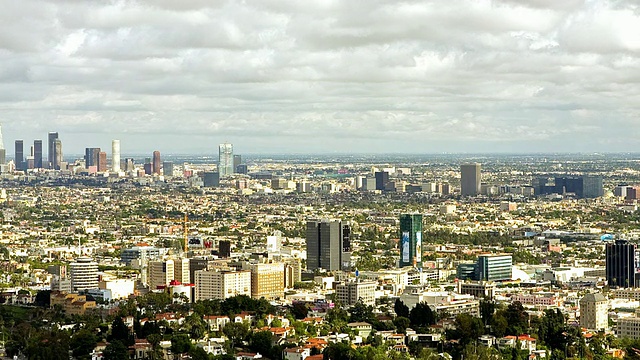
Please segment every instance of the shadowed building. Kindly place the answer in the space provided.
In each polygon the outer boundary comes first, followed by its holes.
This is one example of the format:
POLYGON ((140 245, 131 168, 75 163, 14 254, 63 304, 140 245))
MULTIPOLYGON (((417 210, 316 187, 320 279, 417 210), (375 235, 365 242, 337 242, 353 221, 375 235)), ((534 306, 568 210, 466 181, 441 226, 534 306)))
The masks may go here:
POLYGON ((160 152, 156 150, 156 151, 153 152, 153 174, 161 174, 161 161, 160 152))
POLYGON ((461 164, 461 196, 475 196, 480 193, 481 183, 481 165, 478 163, 471 164, 461 164))

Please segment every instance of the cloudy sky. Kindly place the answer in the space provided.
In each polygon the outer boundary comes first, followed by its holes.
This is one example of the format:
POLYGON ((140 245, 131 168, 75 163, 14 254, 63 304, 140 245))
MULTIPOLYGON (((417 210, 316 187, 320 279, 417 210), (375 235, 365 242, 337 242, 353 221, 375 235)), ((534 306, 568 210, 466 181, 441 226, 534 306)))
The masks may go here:
POLYGON ((143 153, 158 149, 166 153, 216 153, 218 142, 231 141, 239 153, 375 153, 640 151, 640 8, 638 0, 476 0, 390 1, 378 0, 120 0, 0 0, 0 118, 6 148, 12 149, 14 139, 46 138, 47 131, 59 131, 66 153, 81 153, 86 146, 109 147, 111 138, 121 138, 123 153, 143 153))

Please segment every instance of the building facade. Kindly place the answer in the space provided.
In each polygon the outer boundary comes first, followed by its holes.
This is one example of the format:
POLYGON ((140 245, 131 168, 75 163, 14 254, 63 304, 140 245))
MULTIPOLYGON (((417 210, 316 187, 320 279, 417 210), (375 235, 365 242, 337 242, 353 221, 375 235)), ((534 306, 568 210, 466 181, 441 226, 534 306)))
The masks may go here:
POLYGON ((324 220, 320 221, 308 221, 306 233, 307 257, 307 270, 324 269, 330 271, 340 270, 350 267, 350 227, 339 220, 324 220))
POLYGON ((219 145, 219 154, 218 171, 220 178, 225 178, 223 177, 231 176, 234 172, 233 144, 228 143, 224 143, 219 145))
POLYGON ((280 263, 259 263, 257 264, 250 264, 249 269, 251 272, 251 296, 256 299, 264 298, 268 300, 283 298, 284 294, 284 282, 285 278, 284 269, 284 264, 280 263))
POLYGON ((482 281, 508 281, 512 279, 512 255, 494 254, 479 255, 476 265, 475 274, 475 280, 482 281))
POLYGON ((235 271, 213 270, 199 270, 194 272, 195 282, 195 301, 210 299, 224 299, 240 295, 252 296, 251 288, 252 286, 252 273, 249 271, 235 271))
POLYGON ((616 240, 615 242, 606 244, 605 259, 606 257, 606 276, 609 286, 614 287, 628 288, 637 286, 638 271, 637 270, 637 245, 624 240, 616 240))
POLYGON ((400 217, 400 267, 414 266, 412 267, 422 268, 422 232, 423 228, 422 223, 423 219, 421 214, 402 214, 400 217))
POLYGON ((479 194, 481 189, 481 165, 478 163, 474 163, 470 164, 461 164, 461 196, 475 196, 479 194))
POLYGON ((98 263, 87 257, 80 257, 74 262, 69 264, 69 271, 72 289, 73 292, 83 291, 84 290, 95 289, 99 287, 98 263))
POLYGON ((588 293, 579 301, 580 309, 580 327, 593 330, 604 330, 608 328, 608 301, 601 293, 588 293))
POLYGON ((336 287, 336 300, 341 304, 347 306, 351 306, 360 301, 364 304, 370 306, 375 306, 375 291, 378 283, 371 281, 354 281, 352 282, 339 283, 336 287))

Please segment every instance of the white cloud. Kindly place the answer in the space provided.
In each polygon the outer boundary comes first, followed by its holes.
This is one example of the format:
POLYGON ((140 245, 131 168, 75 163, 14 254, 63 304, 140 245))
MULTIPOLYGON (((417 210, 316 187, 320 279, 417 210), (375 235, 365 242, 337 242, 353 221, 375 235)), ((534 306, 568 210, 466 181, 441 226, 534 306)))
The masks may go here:
POLYGON ((6 144, 14 138, 43 138, 50 129, 60 131, 67 152, 81 152, 84 146, 107 145, 109 137, 123 138, 123 149, 140 152, 161 146, 162 152, 215 151, 215 143, 228 140, 241 152, 411 151, 416 152, 466 151, 541 151, 612 150, 634 150, 638 143, 640 105, 640 11, 635 1, 576 0, 406 1, 247 0, 242 2, 193 0, 82 1, 76 0, 0 0, 0 104, 6 144))

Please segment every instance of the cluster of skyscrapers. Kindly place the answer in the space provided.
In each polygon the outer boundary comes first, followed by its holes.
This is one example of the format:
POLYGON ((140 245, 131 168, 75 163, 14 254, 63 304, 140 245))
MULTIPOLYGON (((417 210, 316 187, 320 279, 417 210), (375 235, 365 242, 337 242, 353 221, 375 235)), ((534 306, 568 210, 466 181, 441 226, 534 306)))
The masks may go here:
MULTIPOLYGON (((48 135, 48 156, 47 161, 43 161, 43 141, 39 139, 34 140, 33 144, 30 149, 30 153, 25 158, 24 145, 24 140, 20 139, 14 141, 14 157, 15 169, 21 171, 29 169, 39 169, 43 168, 60 170, 63 163, 62 143, 57 132, 50 132, 48 135)), ((6 163, 6 150, 2 138, 1 129, 0 132, 0 164, 4 166, 6 163)))

